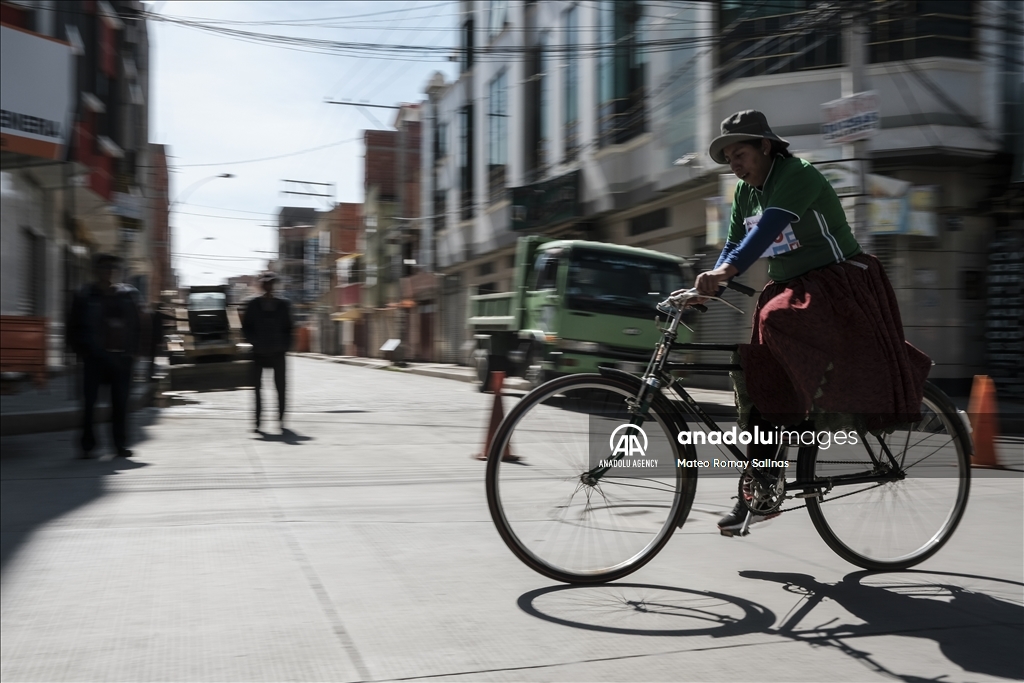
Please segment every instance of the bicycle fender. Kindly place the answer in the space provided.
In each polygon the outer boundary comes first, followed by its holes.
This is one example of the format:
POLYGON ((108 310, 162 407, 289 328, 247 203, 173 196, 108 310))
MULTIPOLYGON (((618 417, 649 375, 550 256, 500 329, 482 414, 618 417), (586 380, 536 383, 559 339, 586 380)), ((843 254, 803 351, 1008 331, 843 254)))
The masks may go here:
POLYGON ((610 367, 600 366, 597 368, 600 375, 612 378, 623 379, 635 384, 639 387, 641 384, 641 379, 635 375, 619 369, 610 367))

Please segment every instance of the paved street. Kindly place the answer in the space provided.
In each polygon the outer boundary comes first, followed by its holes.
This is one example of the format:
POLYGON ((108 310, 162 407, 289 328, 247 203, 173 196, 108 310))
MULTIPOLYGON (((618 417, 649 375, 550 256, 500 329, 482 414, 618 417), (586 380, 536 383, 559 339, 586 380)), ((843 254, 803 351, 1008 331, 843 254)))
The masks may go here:
POLYGON ((482 464, 469 457, 480 449, 492 398, 469 383, 290 357, 291 411, 283 437, 251 433, 251 390, 193 394, 194 403, 136 413, 136 458, 74 461, 70 431, 2 438, 2 670, 3 681, 124 680, 285 680, 680 681, 941 680, 945 683, 1024 678, 1024 482, 1019 474, 990 475, 976 469, 968 511, 955 537, 938 555, 911 572, 869 575, 842 561, 821 542, 804 511, 788 513, 739 540, 718 536, 713 521, 734 502, 735 480, 702 479, 691 519, 653 562, 621 583, 598 587, 564 587, 528 570, 504 547, 487 514, 482 464))

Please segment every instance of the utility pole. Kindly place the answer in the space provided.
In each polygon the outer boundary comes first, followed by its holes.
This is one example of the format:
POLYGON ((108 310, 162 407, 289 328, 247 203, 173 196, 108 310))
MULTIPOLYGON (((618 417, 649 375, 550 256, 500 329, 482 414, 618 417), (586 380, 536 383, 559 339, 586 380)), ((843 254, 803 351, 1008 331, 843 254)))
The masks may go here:
MULTIPOLYGON (((847 69, 842 73, 842 97, 849 97, 868 89, 865 70, 867 46, 867 29, 864 3, 858 3, 853 11, 845 13, 844 18, 843 44, 846 58, 847 69)), ((866 181, 869 170, 868 147, 866 140, 862 139, 843 146, 843 159, 853 159, 859 179, 860 191, 855 199, 854 222, 855 235, 863 250, 867 253, 873 252, 873 241, 868 224, 868 202, 866 181)))

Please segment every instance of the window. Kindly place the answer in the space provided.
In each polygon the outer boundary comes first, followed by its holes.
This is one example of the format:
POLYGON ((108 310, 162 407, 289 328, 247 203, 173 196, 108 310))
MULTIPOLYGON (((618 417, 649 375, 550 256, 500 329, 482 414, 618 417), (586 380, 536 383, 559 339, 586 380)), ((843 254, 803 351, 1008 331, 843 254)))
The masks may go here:
POLYGON ((643 6, 633 0, 603 0, 599 6, 599 41, 600 47, 598 57, 598 118, 599 144, 603 146, 623 143, 644 132, 646 123, 644 78, 645 74, 645 58, 640 45, 641 14, 643 6))
POLYGON ((633 236, 670 226, 669 217, 669 213, 667 208, 662 208, 633 218, 629 220, 629 233, 633 236))
POLYGON ((459 153, 461 188, 461 215, 463 220, 471 219, 474 215, 473 197, 474 193, 473 175, 474 157, 474 106, 470 104, 465 106, 460 110, 461 136, 459 153))
POLYGON ((566 290, 568 309, 573 310, 612 314, 640 318, 648 318, 655 313, 657 304, 669 294, 683 287, 683 278, 680 266, 675 262, 625 254, 577 248, 573 249, 569 262, 566 290))
POLYGON ((679 42, 668 54, 669 74, 658 87, 662 90, 661 100, 667 103, 667 120, 664 128, 659 134, 668 149, 667 162, 671 163, 687 154, 699 152, 697 137, 698 115, 697 95, 699 86, 698 63, 703 50, 697 46, 704 44, 701 36, 695 27, 699 26, 700 15, 699 2, 688 2, 677 9, 675 21, 666 27, 660 27, 655 35, 659 39, 679 42))
POLYGON ((491 40, 503 31, 506 22, 507 14, 507 0, 490 0, 489 15, 488 35, 491 40))
POLYGON ((727 0, 719 5, 718 23, 720 37, 717 47, 717 60, 720 65, 719 85, 723 85, 737 78, 841 66, 844 62, 841 47, 841 8, 838 4, 831 6, 821 4, 815 0, 778 0, 768 3, 750 3, 739 0, 727 0))
POLYGON ((507 74, 503 72, 491 81, 489 88, 488 132, 488 171, 490 196, 492 201, 497 201, 505 197, 506 170, 508 151, 508 139, 507 74))
POLYGON ((542 178, 549 161, 547 150, 549 117, 550 106, 548 70, 550 66, 550 59, 547 34, 543 34, 532 50, 530 75, 527 80, 525 104, 526 114, 523 119, 525 125, 527 182, 534 182, 542 178))
POLYGON ((448 154, 448 126, 447 122, 438 122, 434 130, 434 157, 435 161, 445 158, 448 154))
POLYGON ((577 55, 578 41, 578 12, 577 7, 573 6, 565 14, 565 24, 564 49, 565 59, 563 102, 563 125, 564 157, 567 162, 575 159, 578 151, 579 143, 578 88, 578 72, 579 68, 577 55))
POLYGON ((463 24, 462 39, 461 70, 464 72, 471 69, 474 62, 474 22, 471 17, 463 24))
POLYGON ((44 316, 46 284, 45 263, 45 239, 26 227, 23 231, 25 249, 22 263, 26 268, 26 275, 22 282, 23 292, 21 306, 22 313, 32 316, 44 316))
POLYGON ((434 191, 433 200, 433 221, 435 232, 441 232, 446 228, 447 202, 447 191, 442 189, 434 191))
POLYGON ((538 169, 543 170, 548 164, 547 144, 550 137, 549 124, 551 106, 550 95, 550 68, 551 58, 549 48, 549 36, 544 33, 539 42, 538 51, 539 55, 538 90, 539 95, 538 102, 538 131, 539 135, 537 157, 538 155, 538 169))
POLYGON ((975 58, 972 39, 974 2, 964 0, 920 1, 906 0, 880 3, 878 9, 869 16, 868 61, 874 63, 940 56, 968 59, 975 58))
POLYGON ((188 301, 188 310, 193 311, 226 310, 227 298, 225 292, 195 292, 189 294, 188 301))
POLYGON ((560 250, 554 250, 541 253, 537 259, 534 268, 536 274, 534 290, 538 291, 552 289, 557 289, 557 281, 559 262, 560 250))
MULTIPOLYGON (((841 40, 841 4, 827 6, 813 0, 780 0, 761 4, 730 0, 720 4, 718 24, 721 35, 718 47, 718 61, 721 66, 719 86, 738 78, 841 66, 844 62, 841 40)), ((938 56, 973 59, 974 2, 970 0, 893 0, 868 3, 868 61, 874 63, 938 56)))

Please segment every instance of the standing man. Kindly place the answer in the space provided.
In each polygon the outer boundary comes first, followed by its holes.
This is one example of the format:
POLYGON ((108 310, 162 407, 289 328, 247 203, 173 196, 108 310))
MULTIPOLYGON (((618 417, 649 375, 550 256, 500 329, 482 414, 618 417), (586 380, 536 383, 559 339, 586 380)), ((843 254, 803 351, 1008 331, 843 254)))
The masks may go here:
POLYGON ((274 296, 273 289, 279 277, 271 271, 264 271, 259 279, 265 294, 251 299, 245 309, 242 325, 245 338, 253 346, 255 399, 255 432, 261 432, 262 399, 261 394, 262 377, 264 368, 272 368, 278 400, 278 416, 282 431, 286 402, 286 352, 292 347, 293 324, 289 300, 274 296))
POLYGON ((81 289, 74 298, 69 318, 68 341, 83 362, 83 420, 80 444, 80 458, 91 458, 96 442, 94 431, 94 412, 100 386, 106 383, 110 388, 112 438, 117 457, 131 457, 132 451, 127 448, 127 413, 134 357, 138 351, 140 332, 140 315, 136 300, 137 292, 132 286, 115 282, 120 265, 120 258, 107 254, 99 254, 94 261, 94 281, 81 289))

